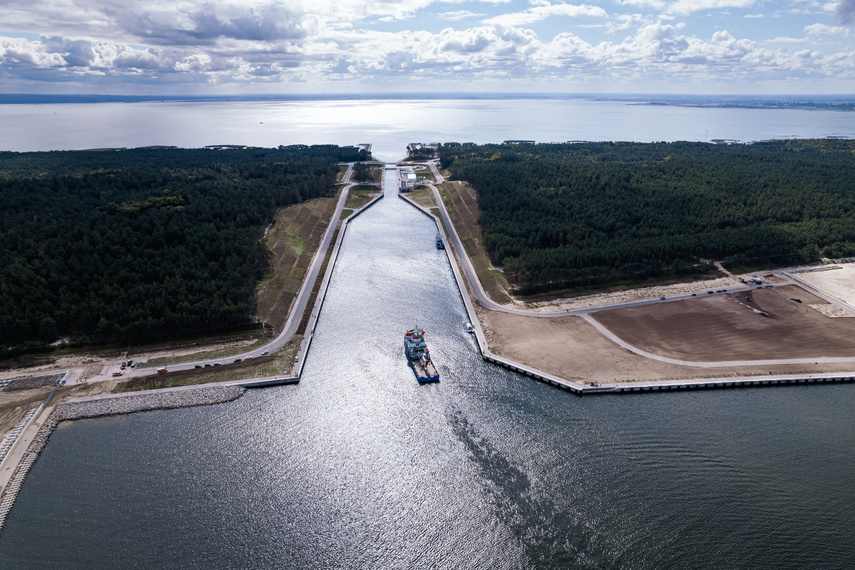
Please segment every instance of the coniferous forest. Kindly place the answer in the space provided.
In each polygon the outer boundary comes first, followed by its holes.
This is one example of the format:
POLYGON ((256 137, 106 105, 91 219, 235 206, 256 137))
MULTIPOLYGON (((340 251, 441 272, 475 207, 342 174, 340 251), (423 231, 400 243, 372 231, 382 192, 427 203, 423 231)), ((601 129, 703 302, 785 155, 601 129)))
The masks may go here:
POLYGON ((700 273, 710 269, 705 260, 721 260, 734 265, 785 265, 816 261, 820 257, 855 256, 855 140, 791 140, 748 144, 664 143, 587 143, 498 145, 446 144, 441 147, 441 166, 451 169, 454 179, 469 181, 477 192, 484 243, 493 264, 504 267, 506 276, 524 292, 612 281, 700 273))
POLYGON ((74 342, 96 341, 135 342, 171 335, 188 334, 248 326, 255 311, 255 285, 268 269, 268 253, 260 238, 278 208, 329 193, 335 188, 338 161, 366 160, 365 152, 356 148, 324 145, 280 147, 276 149, 240 148, 200 149, 150 148, 126 150, 25 153, 0 152, 0 358, 39 349, 60 337, 71 337, 74 342))

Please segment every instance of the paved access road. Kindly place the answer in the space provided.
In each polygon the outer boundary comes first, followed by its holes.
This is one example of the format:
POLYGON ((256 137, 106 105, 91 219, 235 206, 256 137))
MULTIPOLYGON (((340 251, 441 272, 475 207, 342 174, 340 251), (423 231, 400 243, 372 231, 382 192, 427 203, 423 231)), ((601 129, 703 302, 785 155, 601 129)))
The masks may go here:
MULTIPOLYGON (((282 330, 278 336, 265 345, 243 353, 224 357, 177 364, 171 364, 167 367, 170 371, 194 369, 198 365, 213 364, 218 361, 224 364, 230 363, 237 359, 262 356, 263 352, 273 353, 281 349, 294 335, 301 321, 313 288, 316 281, 339 220, 350 190, 356 183, 351 181, 354 163, 347 163, 348 168, 342 180, 344 186, 329 225, 323 237, 320 245, 307 271, 288 318, 282 330)), ((125 370, 124 377, 132 377, 156 374, 156 367, 147 367, 125 370)), ((89 379, 88 382, 112 379, 112 372, 119 367, 111 367, 107 372, 89 379)), ((298 357, 301 361, 304 354, 298 353, 298 357)))
MULTIPOLYGON (((430 189, 439 208, 440 214, 449 234, 465 274, 478 303, 483 307, 489 310, 530 317, 547 318, 573 315, 582 317, 608 338, 622 347, 641 356, 663 362, 687 366, 710 368, 744 366, 764 366, 782 364, 790 364, 855 362, 855 357, 839 357, 825 358, 707 362, 697 361, 688 361, 659 356, 636 347, 624 341, 594 319, 591 314, 600 311, 619 309, 708 296, 707 293, 683 294, 669 297, 664 300, 660 297, 635 301, 602 305, 571 310, 538 312, 505 306, 495 302, 487 295, 464 248, 436 186, 428 183, 430 189)), ((782 272, 775 273, 788 281, 784 283, 764 286, 748 285, 731 288, 727 292, 735 293, 752 290, 759 287, 775 287, 792 284, 797 281, 800 286, 805 284, 782 272)), ((839 306, 851 307, 812 287, 806 287, 813 293, 839 306)), ((435 162, 431 162, 430 167, 436 179, 436 185, 445 181, 437 169, 435 162)), ((724 294, 725 290, 720 290, 712 294, 724 294)))

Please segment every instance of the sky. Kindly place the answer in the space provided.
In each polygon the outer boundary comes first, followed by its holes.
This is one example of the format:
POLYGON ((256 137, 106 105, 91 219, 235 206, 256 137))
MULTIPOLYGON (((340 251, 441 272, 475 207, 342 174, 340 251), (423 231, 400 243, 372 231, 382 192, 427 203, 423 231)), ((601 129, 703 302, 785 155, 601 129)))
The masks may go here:
POLYGON ((0 93, 167 95, 418 93, 438 92, 573 93, 821 94, 853 94, 855 85, 855 0, 623 0, 572 2, 553 0, 198 0, 3 0, 0 12, 0 93))

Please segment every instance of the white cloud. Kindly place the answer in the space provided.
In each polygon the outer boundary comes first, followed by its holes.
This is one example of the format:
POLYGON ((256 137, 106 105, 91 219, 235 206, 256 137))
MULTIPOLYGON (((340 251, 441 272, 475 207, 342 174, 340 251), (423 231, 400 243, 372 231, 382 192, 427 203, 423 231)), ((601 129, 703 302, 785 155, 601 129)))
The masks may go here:
MULTIPOLYGON (((742 82, 825 78, 842 81, 855 78, 850 29, 818 22, 804 28, 805 38, 782 37, 760 43, 722 31, 699 34, 691 12, 757 6, 746 18, 765 16, 773 23, 777 10, 761 10, 772 2, 749 0, 621 0, 624 13, 607 14, 599 5, 558 3, 548 0, 529 0, 528 6, 503 15, 482 3, 480 7, 493 16, 478 25, 457 30, 453 25, 438 32, 400 29, 420 23, 418 11, 429 6, 464 8, 440 13, 449 23, 484 17, 457 0, 414 0, 406 5, 388 0, 210 0, 206 2, 175 0, 168 4, 152 0, 4 0, 3 26, 17 31, 15 38, 0 38, 0 79, 4 86, 25 82, 65 81, 138 84, 164 82, 193 84, 274 85, 286 90, 292 81, 324 86, 334 82, 369 82, 377 88, 404 79, 427 78, 462 82, 475 88, 488 81, 548 82, 601 80, 600 85, 659 82, 664 85, 742 82), (584 31, 585 39, 566 31, 553 36, 526 27, 556 16, 598 18, 584 31), (822 42, 824 53, 770 48, 770 44, 822 42), (381 32, 370 28, 382 17, 389 17, 381 32)), ((796 1, 787 5, 820 10, 822 0, 796 1)), ((834 4, 839 12, 850 1, 834 4)))
POLYGON ((805 27, 804 29, 809 39, 818 40, 827 39, 837 37, 852 37, 852 36, 848 28, 841 26, 829 26, 821 23, 817 23, 805 27))
POLYGON ((461 10, 459 11, 455 11, 440 13, 439 15, 441 19, 452 21, 458 21, 463 19, 479 17, 483 17, 484 14, 477 13, 467 10, 461 10))
POLYGON ((695 12, 707 10, 735 8, 746 8, 752 6, 756 0, 677 0, 668 7, 669 12, 678 14, 687 15, 695 12))
POLYGON ((601 7, 588 5, 552 4, 545 2, 523 11, 504 14, 487 19, 482 23, 506 26, 519 26, 534 23, 555 16, 578 17, 584 16, 601 17, 609 16, 601 7))
POLYGON ((614 22, 610 22, 605 25, 605 29, 608 33, 613 34, 619 33, 638 26, 640 24, 646 20, 639 14, 627 14, 625 15, 617 15, 614 22))
POLYGON ((627 5, 641 8, 648 7, 658 10, 661 10, 665 8, 666 4, 665 0, 621 0, 621 5, 627 5))

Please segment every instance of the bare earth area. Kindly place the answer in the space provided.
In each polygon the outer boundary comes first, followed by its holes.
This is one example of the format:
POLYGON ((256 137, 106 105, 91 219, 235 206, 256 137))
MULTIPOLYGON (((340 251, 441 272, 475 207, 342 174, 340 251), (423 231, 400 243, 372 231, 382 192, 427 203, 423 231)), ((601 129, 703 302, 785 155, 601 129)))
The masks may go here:
MULTIPOLYGON (((477 312, 491 350, 496 354, 572 381, 605 383, 641 381, 777 374, 810 374, 824 372, 850 371, 852 363, 828 364, 811 364, 764 366, 739 366, 711 369, 666 363, 640 356, 621 347, 599 333, 595 328, 580 317, 535 318, 485 310, 478 307, 477 312)), ((764 357, 756 354, 752 359, 764 357)))
POLYGON ((795 277, 809 284, 850 305, 855 306, 855 264, 842 264, 839 269, 816 271, 796 274, 795 277))
POLYGON ((729 289, 740 284, 737 278, 723 277, 714 279, 635 288, 617 291, 599 293, 577 297, 551 300, 532 304, 531 310, 537 312, 546 312, 581 309, 648 299, 654 299, 662 296, 669 297, 694 293, 704 294, 709 290, 729 289))
POLYGON ((824 300, 796 286, 784 286, 773 289, 766 289, 608 311, 593 313, 593 317, 619 337, 632 345, 657 355, 684 360, 711 362, 716 361, 780 359, 855 356, 855 320, 830 318, 810 307, 827 305, 824 300))
MULTIPOLYGON (((16 426, 30 409, 35 408, 43 404, 54 387, 48 386, 28 390, 9 392, 4 389, 0 391, 0 436, 4 436, 16 426)), ((112 381, 102 382, 65 387, 58 389, 51 402, 52 404, 62 399, 90 396, 112 392, 118 382, 112 381)))

